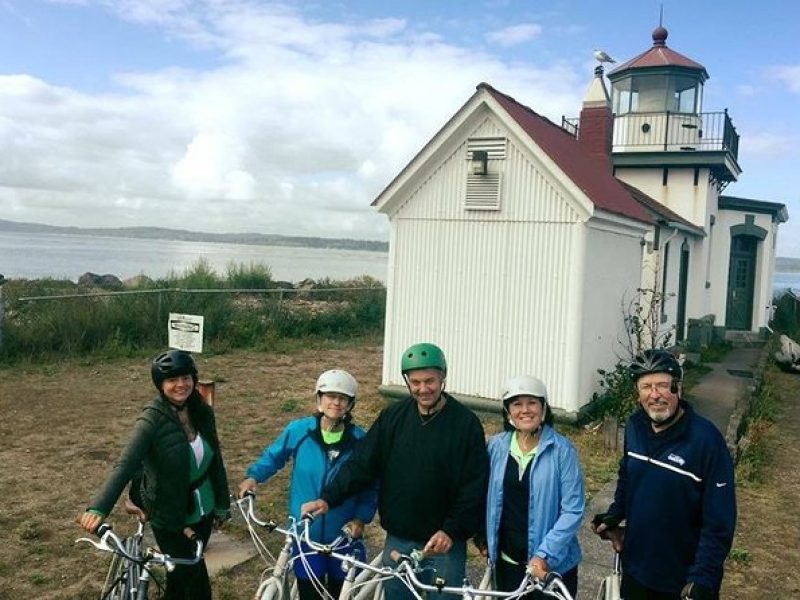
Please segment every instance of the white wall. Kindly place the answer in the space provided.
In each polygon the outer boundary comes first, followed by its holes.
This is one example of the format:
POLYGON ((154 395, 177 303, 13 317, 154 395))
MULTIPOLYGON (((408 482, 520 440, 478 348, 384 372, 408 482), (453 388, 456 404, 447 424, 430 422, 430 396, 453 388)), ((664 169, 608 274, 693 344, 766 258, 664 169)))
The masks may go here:
POLYGON ((701 227, 705 226, 711 198, 715 188, 709 184, 709 168, 701 168, 698 177, 698 185, 694 186, 694 168, 670 168, 668 174, 667 185, 663 186, 663 168, 626 168, 618 167, 615 172, 618 178, 641 190, 693 224, 701 227))
POLYGON ((610 369, 619 359, 630 360, 621 341, 626 339, 623 318, 622 305, 633 299, 640 284, 642 253, 641 239, 644 232, 620 227, 609 227, 594 220, 587 225, 586 257, 582 293, 583 297, 581 322, 582 326, 579 362, 570 366, 578 378, 579 384, 576 393, 579 406, 591 399, 592 393, 599 390, 597 369, 610 369))

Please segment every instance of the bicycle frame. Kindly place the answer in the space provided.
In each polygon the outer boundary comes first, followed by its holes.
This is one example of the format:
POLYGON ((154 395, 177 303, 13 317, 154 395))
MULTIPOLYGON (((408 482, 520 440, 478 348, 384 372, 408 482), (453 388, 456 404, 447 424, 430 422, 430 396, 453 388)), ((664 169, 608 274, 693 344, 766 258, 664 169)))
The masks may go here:
MULTIPOLYGON (((349 532, 345 532, 330 544, 321 544, 310 539, 309 525, 314 520, 309 514, 298 521, 291 519, 288 527, 283 528, 273 521, 264 521, 255 514, 255 494, 251 492, 237 501, 237 505, 248 527, 252 539, 259 554, 267 561, 265 554, 274 561, 271 575, 259 584, 255 596, 256 600, 282 600, 295 599, 297 595, 294 586, 289 594, 287 590, 287 581, 289 569, 294 560, 304 560, 308 553, 302 551, 303 545, 313 549, 314 553, 332 555, 341 560, 346 573, 339 596, 340 600, 380 600, 382 593, 379 582, 372 580, 374 569, 380 564, 381 556, 377 555, 369 565, 373 570, 361 570, 362 563, 350 555, 335 551, 348 547, 354 542, 349 532), (254 530, 253 524, 265 529, 283 534, 285 538, 284 544, 277 558, 273 557, 254 530), (294 555, 294 547, 298 548, 298 553, 294 555)), ((315 581, 319 585, 322 590, 321 582, 315 581)))
MULTIPOLYGON (((114 573, 114 578, 109 589, 104 589, 101 599, 118 600, 146 600, 151 576, 150 568, 153 564, 162 566, 169 572, 179 565, 195 565, 203 558, 203 543, 196 539, 195 556, 190 559, 173 558, 152 548, 141 551, 144 532, 144 523, 139 520, 136 533, 128 538, 121 538, 116 535, 109 524, 103 522, 95 531, 100 541, 95 541, 89 538, 78 538, 75 543, 87 542, 97 549, 114 555, 109 573, 114 573), (120 576, 115 575, 119 570, 120 576), (124 565, 119 561, 125 561, 124 565)), ((104 587, 108 585, 108 578, 104 587)))

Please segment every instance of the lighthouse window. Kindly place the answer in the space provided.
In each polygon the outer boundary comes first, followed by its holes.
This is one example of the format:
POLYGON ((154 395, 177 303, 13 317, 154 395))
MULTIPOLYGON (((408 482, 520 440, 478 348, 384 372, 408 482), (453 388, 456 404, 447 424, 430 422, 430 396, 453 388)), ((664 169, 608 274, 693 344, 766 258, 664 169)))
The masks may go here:
POLYGON ((694 113, 698 112, 698 90, 699 84, 696 78, 676 76, 671 83, 672 91, 672 100, 669 107, 669 111, 676 111, 682 113, 694 113))

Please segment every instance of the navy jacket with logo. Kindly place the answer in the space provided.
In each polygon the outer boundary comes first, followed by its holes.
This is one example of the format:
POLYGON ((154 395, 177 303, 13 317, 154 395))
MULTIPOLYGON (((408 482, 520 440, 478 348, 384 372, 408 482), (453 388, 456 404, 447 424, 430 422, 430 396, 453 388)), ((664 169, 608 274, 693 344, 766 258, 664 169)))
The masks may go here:
POLYGON ((715 590, 719 589, 723 573, 723 564, 731 547, 736 519, 736 508, 733 464, 724 439, 714 424, 699 415, 686 403, 682 402, 685 414, 670 427, 659 433, 655 433, 645 412, 640 409, 629 418, 625 431, 624 455, 621 460, 615 499, 608 511, 627 520, 624 548, 622 555, 623 571, 648 588, 671 594, 678 594, 687 581, 692 581, 715 590))

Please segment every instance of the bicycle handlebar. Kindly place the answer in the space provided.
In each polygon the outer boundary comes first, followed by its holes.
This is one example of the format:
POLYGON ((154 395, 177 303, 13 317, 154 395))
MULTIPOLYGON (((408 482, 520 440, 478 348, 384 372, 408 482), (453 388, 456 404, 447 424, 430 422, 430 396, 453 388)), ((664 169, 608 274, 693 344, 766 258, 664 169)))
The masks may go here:
POLYGON ((395 549, 390 552, 390 559, 398 563, 395 571, 405 577, 412 586, 421 591, 454 594, 472 598, 477 596, 498 597, 518 597, 534 591, 540 591, 546 595, 564 600, 573 600, 558 572, 549 572, 544 579, 534 578, 530 567, 526 568, 525 576, 518 587, 512 591, 487 590, 475 588, 465 580, 462 586, 447 586, 445 580, 439 577, 435 578, 433 584, 426 584, 418 579, 417 574, 420 568, 420 564, 429 554, 423 550, 415 549, 408 554, 402 554, 395 549))
POLYGON ((117 554, 130 561, 141 564, 149 563, 163 565, 168 571, 172 571, 177 565, 193 565, 199 563, 203 556, 203 543, 196 535, 192 538, 195 543, 195 554, 193 558, 175 558, 151 548, 147 549, 143 556, 134 556, 128 553, 125 549, 124 541, 114 532, 110 524, 102 522, 95 531, 95 535, 99 538, 99 542, 85 537, 77 539, 75 543, 86 542, 92 545, 98 550, 117 554))

